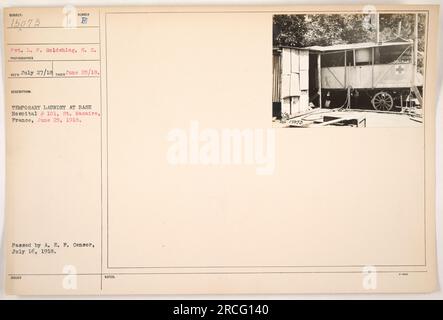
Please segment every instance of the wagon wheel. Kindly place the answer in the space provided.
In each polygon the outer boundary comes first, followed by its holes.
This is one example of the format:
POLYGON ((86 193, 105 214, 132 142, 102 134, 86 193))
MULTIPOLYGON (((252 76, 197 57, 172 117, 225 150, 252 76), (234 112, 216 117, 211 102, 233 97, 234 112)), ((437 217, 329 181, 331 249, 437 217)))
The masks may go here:
POLYGON ((373 97, 371 101, 374 108, 375 109, 381 111, 388 111, 392 109, 394 102, 392 97, 389 93, 382 91, 380 92, 379 92, 373 97))

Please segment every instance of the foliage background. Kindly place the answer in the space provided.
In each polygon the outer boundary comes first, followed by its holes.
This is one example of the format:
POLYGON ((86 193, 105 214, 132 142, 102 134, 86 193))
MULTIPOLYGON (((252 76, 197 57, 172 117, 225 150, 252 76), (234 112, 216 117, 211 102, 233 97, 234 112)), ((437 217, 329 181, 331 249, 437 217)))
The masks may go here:
MULTIPOLYGON (((338 44, 369 42, 375 42, 377 38, 376 31, 376 18, 375 14, 311 14, 307 15, 275 15, 273 21, 273 43, 274 47, 285 46, 304 47, 316 45, 324 46, 338 44)), ((415 14, 379 14, 379 40, 383 42, 401 37, 406 40, 414 40, 415 32, 415 14)), ((419 72, 422 68, 425 48, 426 24, 426 14, 418 14, 418 62, 419 72)))

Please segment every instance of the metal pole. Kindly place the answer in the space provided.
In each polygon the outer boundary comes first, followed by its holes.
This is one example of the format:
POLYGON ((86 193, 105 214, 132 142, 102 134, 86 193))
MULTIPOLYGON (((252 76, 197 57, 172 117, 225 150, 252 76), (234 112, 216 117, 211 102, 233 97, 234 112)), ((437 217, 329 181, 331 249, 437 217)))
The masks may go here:
POLYGON ((345 67, 344 72, 345 70, 344 75, 344 85, 346 88, 347 84, 347 52, 345 49, 344 54, 344 69, 345 67))
POLYGON ((321 75, 321 55, 322 54, 318 53, 317 61, 318 77, 318 84, 319 104, 319 108, 322 108, 322 92, 321 75))
POLYGON ((374 72, 375 56, 375 49, 373 46, 371 53, 372 51, 372 61, 371 78, 371 87, 373 90, 374 86, 374 72))
POLYGON ((379 43, 380 39, 379 34, 379 14, 380 13, 376 12, 376 43, 379 43))
POLYGON ((348 86, 347 91, 347 109, 350 109, 351 105, 351 88, 352 87, 348 86))
POLYGON ((414 39, 414 59, 413 78, 413 86, 416 86, 416 74, 418 70, 418 13, 415 14, 414 39))

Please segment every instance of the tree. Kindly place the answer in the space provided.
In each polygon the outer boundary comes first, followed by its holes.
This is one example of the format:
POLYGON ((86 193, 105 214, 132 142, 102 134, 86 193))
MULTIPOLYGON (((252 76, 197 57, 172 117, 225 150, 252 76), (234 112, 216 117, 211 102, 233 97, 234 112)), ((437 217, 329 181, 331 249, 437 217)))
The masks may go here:
MULTIPOLYGON (((304 47, 317 45, 324 46, 339 44, 370 42, 376 42, 376 23, 374 14, 309 14, 307 15, 274 15, 273 24, 273 46, 280 46, 304 47)), ((415 34, 415 14, 379 14, 379 37, 380 41, 387 41, 395 39, 399 37, 405 40, 414 40, 415 34)), ((418 68, 419 72, 423 73, 423 60, 425 48, 425 40, 426 18, 426 14, 418 14, 418 50, 420 54, 418 56, 418 68)))
POLYGON ((373 35, 375 28, 370 16, 361 14, 340 15, 338 14, 315 14, 311 15, 278 15, 274 16, 274 46, 293 46, 302 47, 316 45, 331 45, 341 43, 352 43, 369 41, 373 35))
POLYGON ((304 15, 275 15, 273 21, 273 42, 274 46, 289 46, 300 47, 304 46, 304 38, 303 34, 307 32, 307 28, 304 15))
MULTIPOLYGON (((316 45, 327 45, 376 41, 376 26, 374 14, 311 14, 307 15, 275 15, 273 23, 273 38, 275 46, 293 46, 300 47, 316 45)), ((415 14, 379 14, 380 41, 387 41, 400 37, 406 40, 414 38, 415 14)), ((424 41, 426 17, 424 14, 419 14, 419 47, 420 51, 424 51, 424 41)))

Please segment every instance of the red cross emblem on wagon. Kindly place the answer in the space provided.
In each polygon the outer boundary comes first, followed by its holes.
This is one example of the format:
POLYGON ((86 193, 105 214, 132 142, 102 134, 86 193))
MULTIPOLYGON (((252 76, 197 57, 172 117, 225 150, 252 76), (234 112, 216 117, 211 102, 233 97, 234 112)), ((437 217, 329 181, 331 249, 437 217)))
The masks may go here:
POLYGON ((395 69, 395 73, 398 74, 403 74, 405 70, 403 66, 402 65, 398 65, 395 69))

